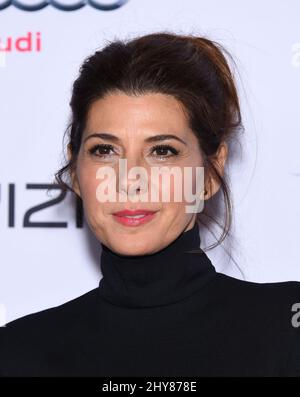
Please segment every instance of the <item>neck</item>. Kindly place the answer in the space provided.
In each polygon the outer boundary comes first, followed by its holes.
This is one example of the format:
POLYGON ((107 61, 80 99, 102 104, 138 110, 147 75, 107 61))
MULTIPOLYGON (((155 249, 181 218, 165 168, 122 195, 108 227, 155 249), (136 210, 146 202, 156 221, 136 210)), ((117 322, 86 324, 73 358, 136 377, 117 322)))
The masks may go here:
POLYGON ((115 253, 102 243, 101 268, 103 277, 100 281, 99 288, 99 293, 102 298, 115 305, 129 307, 151 307, 172 304, 190 296, 202 288, 215 274, 215 269, 207 256, 200 248, 200 240, 198 223, 190 229, 182 233, 170 244, 156 253, 147 255, 125 256, 115 253))

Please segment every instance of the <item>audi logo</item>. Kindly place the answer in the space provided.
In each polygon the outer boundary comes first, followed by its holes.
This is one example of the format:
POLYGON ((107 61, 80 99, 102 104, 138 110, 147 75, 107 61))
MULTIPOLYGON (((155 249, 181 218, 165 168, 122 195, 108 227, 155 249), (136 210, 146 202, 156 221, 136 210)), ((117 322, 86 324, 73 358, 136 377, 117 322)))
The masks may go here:
POLYGON ((129 0, 116 0, 109 2, 104 3, 100 1, 90 0, 79 0, 72 4, 64 4, 57 0, 44 0, 39 2, 35 4, 26 4, 23 2, 16 0, 7 0, 2 3, 0 1, 0 11, 5 9, 12 5, 21 10, 26 11, 32 12, 41 10, 50 5, 55 8, 64 11, 74 11, 82 8, 87 4, 98 10, 109 11, 117 9, 124 5, 129 0))

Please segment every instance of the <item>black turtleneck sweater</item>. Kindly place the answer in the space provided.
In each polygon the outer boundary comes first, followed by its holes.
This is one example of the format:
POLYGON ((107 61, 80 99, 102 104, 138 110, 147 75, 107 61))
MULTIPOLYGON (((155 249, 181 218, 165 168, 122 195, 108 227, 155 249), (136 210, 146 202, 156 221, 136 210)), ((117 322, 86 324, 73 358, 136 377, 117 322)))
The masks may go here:
MULTIPOLYGON (((99 287, 67 303, 20 318, 0 329, 0 376, 225 376, 300 376, 300 327, 292 326, 292 316, 298 313, 292 311, 292 305, 300 301, 300 283, 295 281, 263 284, 239 280, 217 272, 206 254, 201 249, 197 222, 194 227, 181 235, 164 249, 154 254, 142 256, 120 256, 102 244, 101 266, 103 277, 100 281, 99 287)), ((299 324, 296 317, 294 324, 299 324)))

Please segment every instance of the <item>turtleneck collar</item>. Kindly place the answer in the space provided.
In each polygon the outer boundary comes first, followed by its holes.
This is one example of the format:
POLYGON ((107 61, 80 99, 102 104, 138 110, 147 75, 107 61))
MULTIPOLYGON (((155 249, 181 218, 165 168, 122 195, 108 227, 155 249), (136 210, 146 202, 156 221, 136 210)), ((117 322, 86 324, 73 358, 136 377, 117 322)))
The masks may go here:
POLYGON ((115 253, 102 243, 101 263, 102 277, 98 289, 101 297, 113 304, 126 307, 151 307, 172 304, 189 296, 201 289, 216 273, 215 269, 210 260, 200 247, 199 227, 197 221, 193 228, 181 233, 176 239, 163 249, 153 254, 145 255, 125 256, 115 253), (190 250, 195 250, 198 252, 185 252, 190 250))

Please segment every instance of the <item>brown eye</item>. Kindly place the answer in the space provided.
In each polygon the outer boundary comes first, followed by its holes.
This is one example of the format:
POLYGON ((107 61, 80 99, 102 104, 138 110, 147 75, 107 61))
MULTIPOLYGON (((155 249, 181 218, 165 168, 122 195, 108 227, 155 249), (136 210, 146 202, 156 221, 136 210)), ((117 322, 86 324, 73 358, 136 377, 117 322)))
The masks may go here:
POLYGON ((153 147, 151 151, 151 153, 157 152, 156 157, 170 157, 174 155, 178 155, 179 152, 173 147, 169 145, 158 145, 154 147, 153 147), (168 152, 171 152, 171 154, 168 154, 168 152))
POLYGON ((112 145, 102 144, 98 144, 96 145, 90 149, 89 148, 89 153, 92 155, 99 157, 106 157, 111 155, 110 152, 111 150, 114 151, 114 147, 112 145))

